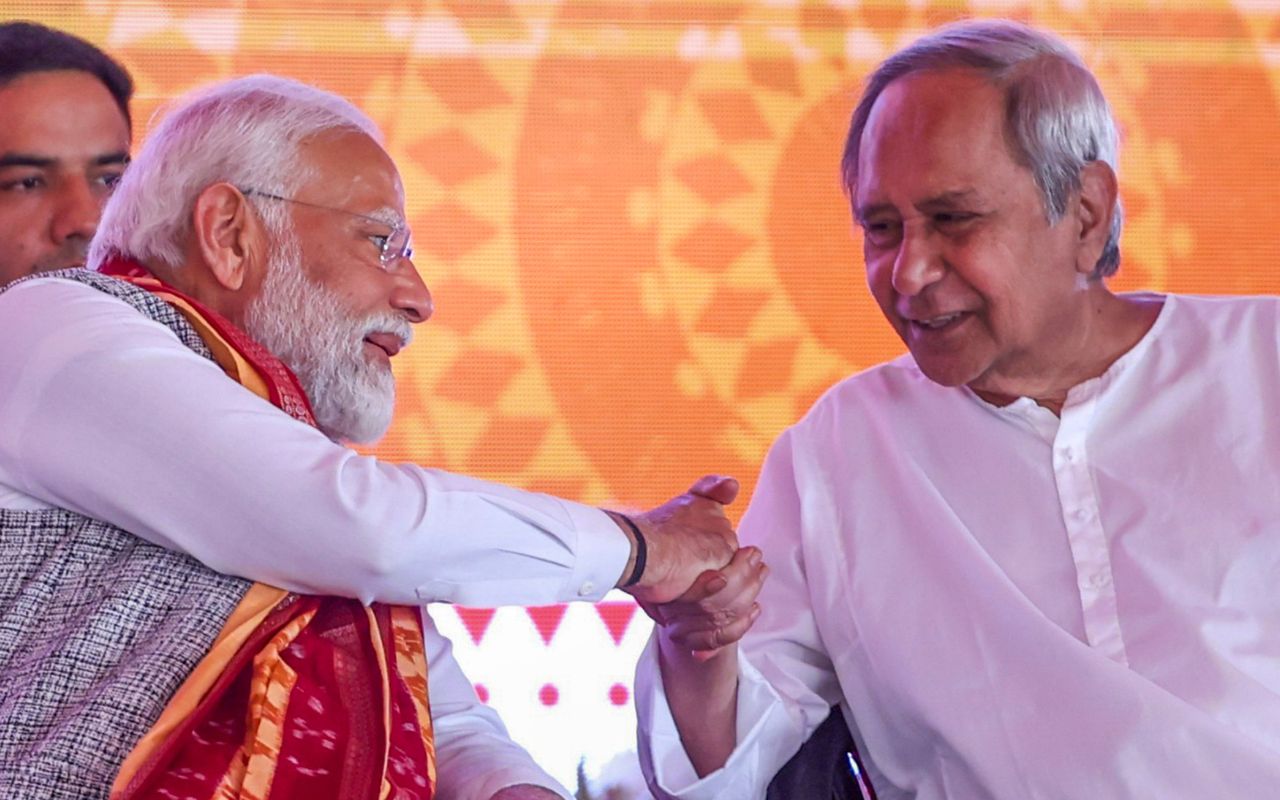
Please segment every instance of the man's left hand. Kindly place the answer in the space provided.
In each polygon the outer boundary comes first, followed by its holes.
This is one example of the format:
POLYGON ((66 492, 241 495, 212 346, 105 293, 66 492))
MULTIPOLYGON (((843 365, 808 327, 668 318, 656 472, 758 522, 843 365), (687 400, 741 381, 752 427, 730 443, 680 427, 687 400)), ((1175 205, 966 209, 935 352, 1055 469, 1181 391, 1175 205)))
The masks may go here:
POLYGON ((559 794, 549 789, 529 784, 520 784, 506 787, 493 794, 490 800, 564 800, 559 794))

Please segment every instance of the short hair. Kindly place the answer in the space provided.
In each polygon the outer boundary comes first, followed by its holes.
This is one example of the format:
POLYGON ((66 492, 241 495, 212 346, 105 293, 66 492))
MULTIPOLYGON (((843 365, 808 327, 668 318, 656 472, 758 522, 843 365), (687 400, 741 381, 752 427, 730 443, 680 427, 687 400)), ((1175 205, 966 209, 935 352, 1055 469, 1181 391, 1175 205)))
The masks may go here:
POLYGON ((28 74, 42 72, 69 70, 85 72, 97 78, 113 97, 123 116, 129 129, 133 130, 129 104, 135 87, 128 72, 116 61, 88 41, 62 31, 26 21, 0 23, 0 87, 28 74))
MULTIPOLYGON (((345 98, 290 79, 262 74, 225 81, 195 92, 179 100, 149 136, 107 202, 88 257, 89 267, 96 268, 115 255, 177 267, 183 264, 182 243, 190 231, 195 199, 206 187, 219 182, 289 197, 311 174, 297 163, 299 145, 309 138, 331 131, 362 132, 381 144, 382 136, 374 123, 345 98)), ((265 204, 257 210, 271 231, 278 232, 286 228, 287 212, 278 204, 265 204)))
MULTIPOLYGON (((973 69, 1004 92, 1006 135, 1014 158, 1030 169, 1041 194, 1048 220, 1054 223, 1063 217, 1069 196, 1080 189, 1082 168, 1090 162, 1101 161, 1117 170, 1118 136, 1114 118, 1098 83, 1078 55, 1057 37, 1016 22, 1001 20, 971 20, 949 24, 921 38, 883 61, 869 78, 852 118, 842 160, 842 179, 847 192, 852 196, 856 180, 860 141, 874 103, 889 84, 906 75, 924 71, 960 68, 973 69)), ((1115 273, 1120 263, 1119 241, 1123 224, 1123 209, 1117 197, 1106 244, 1091 276, 1098 279, 1115 273)))

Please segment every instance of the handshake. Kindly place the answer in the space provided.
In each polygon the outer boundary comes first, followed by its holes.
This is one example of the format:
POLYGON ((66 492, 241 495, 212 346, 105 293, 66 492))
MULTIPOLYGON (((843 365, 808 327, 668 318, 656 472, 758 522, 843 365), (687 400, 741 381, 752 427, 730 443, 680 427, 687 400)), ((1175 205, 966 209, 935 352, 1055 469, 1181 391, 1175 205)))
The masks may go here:
POLYGON ((724 512, 724 506, 735 500, 739 484, 732 478, 704 475, 689 491, 650 511, 629 516, 608 512, 633 542, 632 557, 619 580, 619 587, 633 596, 638 603, 673 642, 694 652, 710 652, 740 639, 760 613, 756 599, 768 571, 756 547, 739 548, 735 532, 724 512))

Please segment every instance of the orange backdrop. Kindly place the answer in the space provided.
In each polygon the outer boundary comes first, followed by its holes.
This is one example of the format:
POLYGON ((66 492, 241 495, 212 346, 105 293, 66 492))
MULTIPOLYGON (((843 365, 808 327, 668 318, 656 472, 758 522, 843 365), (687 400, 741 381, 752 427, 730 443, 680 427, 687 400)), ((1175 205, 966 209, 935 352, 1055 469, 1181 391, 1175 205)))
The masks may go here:
MULTIPOLYGON (((405 179, 420 268, 436 296, 438 313, 396 363, 401 393, 395 425, 375 452, 597 503, 654 504, 706 472, 735 473, 749 491, 768 444, 834 380, 901 352, 863 286, 859 249, 836 177, 843 132, 862 76, 884 55, 929 26, 961 16, 1007 15, 1058 30, 1084 54, 1111 99, 1123 129, 1121 181, 1128 216, 1117 288, 1266 294, 1280 291, 1280 109, 1280 10, 1259 0, 1152 2, 936 2, 903 0, 803 2, 356 0, 0 1, 5 16, 38 19, 84 36, 116 54, 135 76, 137 134, 162 102, 195 85, 247 72, 272 71, 318 84, 353 99, 381 124, 405 179)), ((471 616, 469 658, 479 658, 488 616, 471 616)), ((610 695, 631 686, 625 662, 610 695)))

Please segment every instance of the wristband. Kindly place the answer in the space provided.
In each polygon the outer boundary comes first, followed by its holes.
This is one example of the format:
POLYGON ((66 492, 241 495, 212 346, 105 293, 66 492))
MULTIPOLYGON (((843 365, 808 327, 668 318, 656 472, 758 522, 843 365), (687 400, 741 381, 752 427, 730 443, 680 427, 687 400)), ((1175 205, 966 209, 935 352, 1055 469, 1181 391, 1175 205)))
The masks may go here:
POLYGON ((622 584, 622 588, 630 587, 639 582, 645 569, 647 557, 647 543, 639 528, 630 517, 619 512, 614 512, 627 526, 634 533, 636 544, 636 555, 633 569, 626 582, 622 584))

